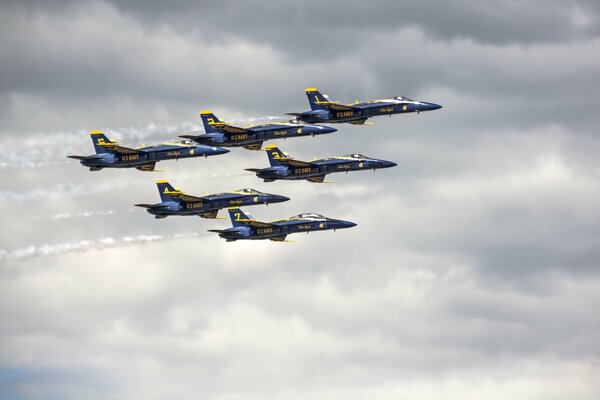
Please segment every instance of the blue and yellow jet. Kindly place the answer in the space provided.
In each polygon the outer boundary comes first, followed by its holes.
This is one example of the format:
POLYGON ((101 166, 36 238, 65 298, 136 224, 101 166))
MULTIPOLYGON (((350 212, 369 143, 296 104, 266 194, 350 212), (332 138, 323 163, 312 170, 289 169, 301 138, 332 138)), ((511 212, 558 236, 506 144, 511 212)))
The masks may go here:
POLYGON ((315 88, 307 88, 306 93, 311 109, 310 111, 298 113, 286 113, 296 117, 295 122, 302 122, 310 124, 323 123, 349 123, 359 125, 364 124, 368 118, 376 116, 415 112, 428 111, 434 110, 442 108, 442 106, 432 103, 417 101, 405 97, 399 96, 395 97, 354 103, 350 104, 341 104, 338 102, 330 101, 315 88))
POLYGON ((321 159, 317 159, 310 161, 301 161, 290 157, 281 151, 276 146, 270 145, 265 147, 268 157, 271 166, 263 169, 249 168, 245 170, 255 172, 257 176, 267 182, 272 182, 276 180, 307 180, 311 182, 322 183, 326 175, 331 173, 386 168, 393 167, 398 165, 390 161, 374 159, 358 154, 354 154, 321 159))
POLYGON ((155 145, 133 148, 123 147, 113 140, 105 136, 102 131, 96 130, 90 132, 96 154, 88 156, 69 155, 67 157, 80 160, 81 164, 87 167, 92 171, 96 171, 106 168, 128 168, 133 167, 139 170, 146 171, 154 171, 156 163, 160 161, 174 159, 216 155, 228 153, 230 150, 220 147, 199 145, 188 140, 164 143, 155 145))
POLYGON ((199 112, 205 129, 205 133, 200 135, 181 135, 180 137, 193 140, 198 143, 208 145, 215 145, 227 147, 243 147, 249 150, 260 150, 264 141, 274 139, 288 138, 324 134, 335 132, 337 129, 329 127, 317 125, 303 125, 295 123, 269 123, 243 128, 231 125, 218 118, 209 110, 199 112))
POLYGON ((219 210, 230 207, 242 205, 252 205, 276 203, 288 201, 288 197, 261 192, 248 188, 225 193, 212 194, 198 197, 189 195, 172 186, 165 180, 158 180, 156 182, 161 202, 156 204, 136 204, 135 206, 146 208, 148 213, 152 214, 158 219, 178 215, 186 216, 191 215, 197 215, 204 218, 216 218, 219 210))
POLYGON ((220 237, 226 239, 227 242, 239 240, 253 240, 268 239, 274 241, 285 241, 287 234, 326 230, 334 230, 354 227, 356 224, 352 222, 328 218, 318 214, 310 213, 301 214, 285 219, 268 222, 261 222, 253 219, 250 215, 245 213, 239 208, 228 209, 233 227, 223 230, 207 230, 210 232, 218 233, 220 237))

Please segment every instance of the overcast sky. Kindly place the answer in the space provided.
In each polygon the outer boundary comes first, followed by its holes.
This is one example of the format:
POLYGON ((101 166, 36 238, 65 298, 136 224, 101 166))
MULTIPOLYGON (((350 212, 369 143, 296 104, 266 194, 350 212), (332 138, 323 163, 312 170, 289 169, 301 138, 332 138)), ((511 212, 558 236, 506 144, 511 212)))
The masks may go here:
POLYGON ((4 211, 0 226, 0 399, 483 399, 600 399, 600 116, 600 4, 596 1, 373 1, 360 3, 344 1, 15 1, 0 4, 0 204, 4 211), (444 105, 439 111, 374 119, 371 126, 336 125, 338 132, 320 137, 271 142, 295 157, 305 159, 357 152, 397 162, 395 169, 330 175, 334 183, 262 182, 243 168, 267 166, 265 153, 234 149, 225 156, 160 163, 164 172, 146 173, 135 170, 90 171, 64 156, 94 152, 87 131, 100 128, 130 147, 158 142, 203 129, 197 112, 206 109, 239 125, 285 119, 284 113, 307 110, 304 88, 313 86, 343 102, 400 95, 444 105), (309 211, 358 223, 354 229, 290 236, 294 243, 256 242, 227 243, 205 230, 228 228, 229 221, 178 217, 157 220, 132 204, 160 201, 153 181, 164 178, 188 193, 199 195, 248 187, 291 197, 290 202, 247 208, 259 220, 271 220, 309 211))

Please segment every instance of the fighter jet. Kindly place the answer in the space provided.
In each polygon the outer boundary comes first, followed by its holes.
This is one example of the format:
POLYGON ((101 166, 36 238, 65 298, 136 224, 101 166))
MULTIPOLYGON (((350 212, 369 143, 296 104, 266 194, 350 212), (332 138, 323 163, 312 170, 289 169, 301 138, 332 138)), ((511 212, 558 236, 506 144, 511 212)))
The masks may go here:
POLYGON ((286 219, 278 220, 271 222, 261 222, 253 219, 249 214, 245 213, 239 208, 228 209, 233 227, 223 230, 218 230, 212 229, 207 231, 217 233, 228 242, 239 240, 251 240, 268 239, 274 241, 285 241, 288 234, 332 229, 334 230, 348 228, 356 226, 353 222, 331 219, 318 214, 310 213, 300 214, 286 219))
POLYGON ((298 113, 288 113, 286 114, 297 117, 290 122, 302 122, 310 124, 321 123, 349 123, 359 125, 363 124, 370 118, 375 116, 395 114, 436 110, 442 108, 439 104, 430 103, 412 100, 406 97, 399 96, 388 98, 354 103, 350 104, 341 104, 328 100, 327 96, 323 95, 315 88, 306 88, 306 93, 311 109, 310 111, 298 113))
POLYGON ((231 125, 218 118, 211 111, 208 110, 199 112, 205 129, 205 134, 197 135, 181 135, 180 137, 193 140, 198 143, 208 145, 215 145, 227 147, 243 147, 249 150, 260 150, 264 141, 273 139, 299 137, 304 136, 325 134, 337 131, 337 129, 329 127, 317 125, 306 125, 295 123, 269 123, 243 128, 231 125))
POLYGON ((257 176, 267 182, 272 182, 276 180, 305 180, 318 183, 323 183, 326 175, 331 173, 373 169, 388 168, 398 165, 390 161, 380 160, 371 158, 358 154, 353 154, 309 161, 301 161, 290 157, 281 151, 276 146, 270 145, 265 148, 271 166, 263 169, 249 168, 245 170, 255 172, 257 176))
POLYGON ((215 219, 219 210, 228 207, 243 205, 252 205, 276 203, 288 201, 288 197, 260 192, 250 188, 242 189, 231 192, 214 194, 197 197, 186 194, 179 189, 172 186, 165 180, 158 180, 156 182, 161 202, 156 204, 136 204, 135 206, 146 208, 148 213, 152 214, 158 219, 166 218, 168 216, 180 215, 184 216, 191 215, 196 215, 205 218, 215 219))
POLYGON ((220 147, 200 145, 188 140, 172 142, 168 142, 160 144, 135 148, 130 148, 122 146, 113 140, 106 137, 101 130, 89 131, 97 154, 88 156, 69 155, 67 157, 80 160, 81 164, 87 167, 92 171, 96 171, 106 168, 128 168, 133 167, 139 170, 146 171, 154 171, 156 162, 164 160, 216 155, 228 153, 230 150, 220 147))

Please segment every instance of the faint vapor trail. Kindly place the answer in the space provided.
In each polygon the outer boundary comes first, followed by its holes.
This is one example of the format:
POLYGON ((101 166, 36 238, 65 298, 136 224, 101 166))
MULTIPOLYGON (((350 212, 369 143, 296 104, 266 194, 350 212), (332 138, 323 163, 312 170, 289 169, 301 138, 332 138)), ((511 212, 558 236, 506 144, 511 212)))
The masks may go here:
MULTIPOLYGON (((68 154, 91 154, 93 151, 86 130, 66 132, 36 133, 15 138, 5 139, 0 139, 0 148, 18 148, 19 152, 8 152, 3 154, 0 160, 0 171, 22 168, 43 168, 71 163, 61 159, 68 154)), ((151 123, 145 126, 118 127, 113 129, 104 129, 100 127, 93 127, 97 129, 102 129, 109 137, 113 137, 125 145, 134 146, 141 146, 176 139, 178 135, 194 132, 203 133, 202 123, 199 120, 195 122, 187 121, 176 124, 162 125, 151 123)), ((228 119, 229 122, 254 124, 281 119, 285 121, 284 117, 266 115, 260 117, 228 119)))
POLYGON ((199 233, 181 233, 183 234, 165 235, 140 235, 133 237, 129 236, 125 236, 120 239, 108 237, 95 240, 82 240, 78 242, 70 242, 54 244, 44 244, 37 246, 33 245, 28 247, 11 251, 0 249, 0 262, 19 261, 24 261, 38 257, 53 256, 71 253, 80 253, 97 250, 102 250, 137 245, 141 245, 153 242, 199 237, 199 233))
POLYGON ((31 218, 31 220, 39 221, 44 220, 57 221, 69 219, 80 218, 87 218, 97 216, 107 216, 124 213, 130 213, 136 211, 132 208, 124 210, 106 210, 88 211, 84 211, 73 213, 59 213, 50 215, 42 216, 36 216, 31 218))
POLYGON ((0 201, 24 201, 31 200, 42 197, 47 197, 59 195, 74 196, 86 195, 92 193, 113 190, 117 191, 127 189, 134 185, 147 185, 148 182, 143 180, 123 180, 121 179, 104 182, 100 182, 77 184, 68 182, 66 183, 60 183, 53 185, 51 189, 40 188, 21 192, 9 190, 0 191, 0 201))
POLYGON ((66 160, 64 161, 50 161, 34 162, 23 160, 11 162, 0 161, 0 170, 8 170, 28 168, 44 168, 61 165, 70 164, 71 162, 66 160))

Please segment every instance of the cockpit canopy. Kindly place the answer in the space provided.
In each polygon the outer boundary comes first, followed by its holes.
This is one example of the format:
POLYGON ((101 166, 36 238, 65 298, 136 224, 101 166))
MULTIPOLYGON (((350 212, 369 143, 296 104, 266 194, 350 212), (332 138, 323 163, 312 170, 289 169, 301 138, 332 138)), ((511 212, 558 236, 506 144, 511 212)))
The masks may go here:
POLYGON ((326 220, 327 218, 321 215, 313 213, 302 213, 304 214, 300 214, 290 218, 292 219, 296 219, 315 220, 326 220))
POLYGON ((395 100, 406 101, 415 101, 411 99, 406 97, 400 96, 395 96, 394 98, 395 100))
POLYGON ((262 194, 262 192, 260 192, 251 188, 243 188, 235 191, 239 193, 252 194, 262 194))
POLYGON ((345 155, 344 157, 358 159, 366 159, 370 158, 363 155, 356 153, 354 154, 345 155))

